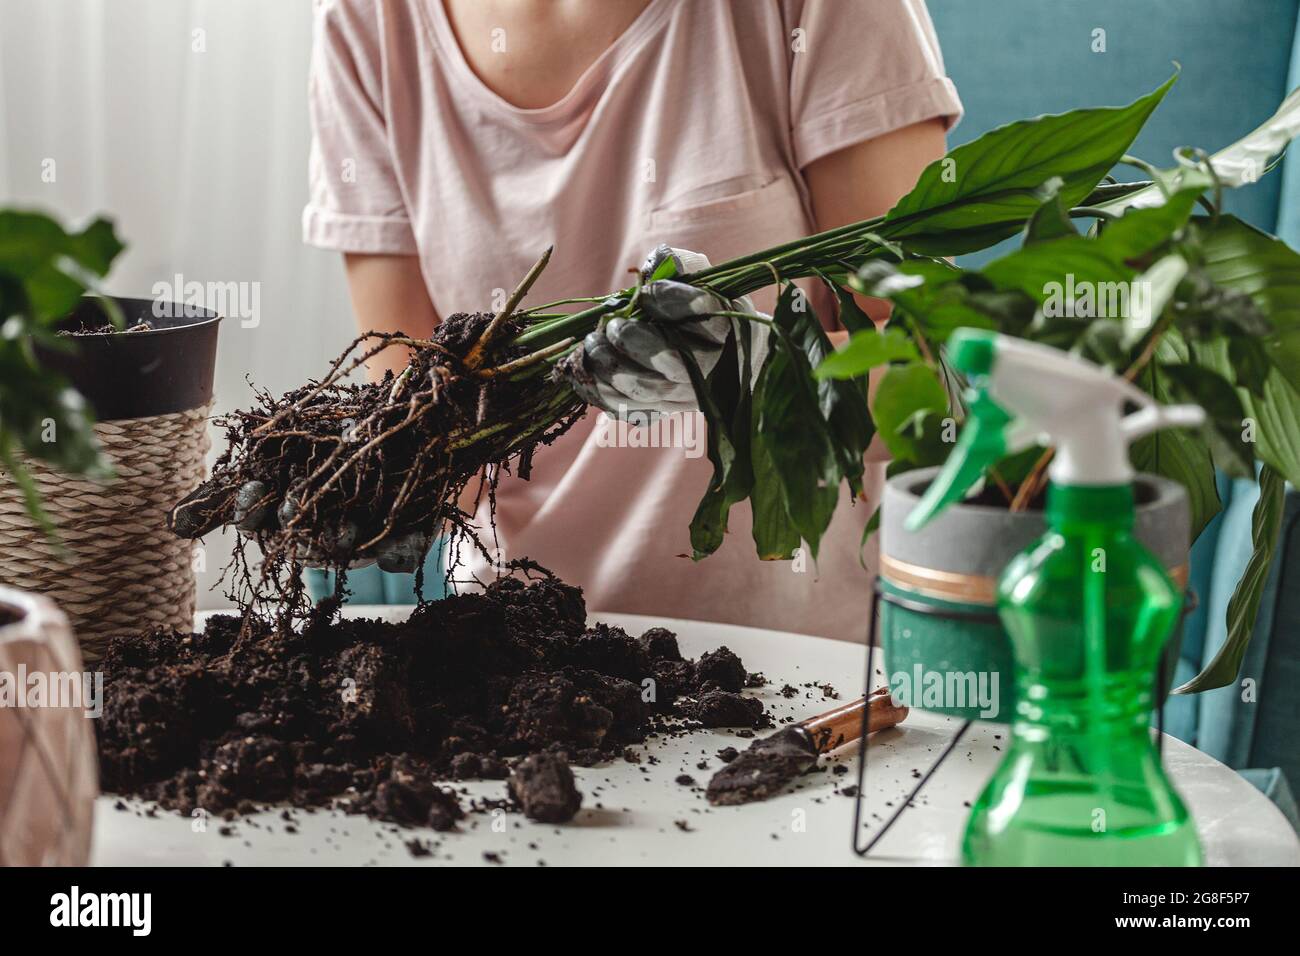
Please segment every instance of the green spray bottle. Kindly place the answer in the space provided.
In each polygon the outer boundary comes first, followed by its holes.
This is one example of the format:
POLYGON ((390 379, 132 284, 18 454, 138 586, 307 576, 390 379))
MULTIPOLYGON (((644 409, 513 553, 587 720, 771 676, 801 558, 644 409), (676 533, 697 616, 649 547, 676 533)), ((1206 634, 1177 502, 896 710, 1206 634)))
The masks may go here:
POLYGON ((1004 456, 1038 443, 1055 448, 1047 495, 1047 533, 1009 563, 998 581, 997 609, 1013 645, 1017 701, 1008 753, 972 808, 963 840, 963 861, 975 865, 1200 865, 1203 857, 1191 819, 1161 767, 1149 727, 1156 670, 1161 653, 1181 614, 1182 594, 1157 559, 1133 535, 1134 499, 1128 447, 1133 440, 1165 426, 1198 426, 1205 416, 1197 405, 1162 406, 1119 375, 1053 348, 981 330, 959 329, 948 341, 948 358, 968 377, 968 417, 955 450, 906 522, 914 531, 966 494, 987 468, 1004 456))

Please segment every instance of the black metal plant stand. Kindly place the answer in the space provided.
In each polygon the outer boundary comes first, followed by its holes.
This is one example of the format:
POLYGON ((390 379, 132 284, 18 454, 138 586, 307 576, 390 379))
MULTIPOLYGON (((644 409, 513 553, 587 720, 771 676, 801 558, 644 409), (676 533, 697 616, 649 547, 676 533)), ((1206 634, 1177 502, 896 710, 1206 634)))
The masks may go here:
MULTIPOLYGON (((929 781, 951 754, 972 723, 971 719, 964 720, 937 759, 918 780, 910 792, 884 823, 865 843, 861 843, 863 809, 868 751, 868 708, 864 707, 858 745, 858 764, 851 845, 855 854, 865 858, 921 793, 929 781)), ((875 647, 873 638, 879 634, 881 601, 907 610, 944 619, 996 624, 1001 620, 995 610, 969 611, 941 608, 884 591, 878 576, 874 581, 870 625, 867 637, 864 696, 871 694, 875 647)), ((1166 659, 1172 648, 1166 646, 1155 676, 1155 712, 1158 754, 1163 758, 1163 711, 1168 688, 1165 676, 1169 663, 1166 659)), ((1194 591, 1187 587, 1179 627, 1198 605, 1198 599, 1194 591)))

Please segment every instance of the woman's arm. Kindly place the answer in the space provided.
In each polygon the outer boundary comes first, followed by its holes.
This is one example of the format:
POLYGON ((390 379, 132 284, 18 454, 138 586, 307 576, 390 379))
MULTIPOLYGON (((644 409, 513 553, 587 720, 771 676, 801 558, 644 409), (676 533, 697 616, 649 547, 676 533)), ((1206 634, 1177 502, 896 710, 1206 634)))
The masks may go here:
MULTIPOLYGON (((945 125, 940 118, 906 127, 831 154, 810 164, 804 172, 811 196, 817 229, 822 231, 883 214, 914 186, 924 168, 946 153, 945 125)), ((888 301, 858 296, 859 305, 879 325, 890 315, 888 301)), ((867 461, 886 461, 889 455, 877 433, 866 453, 867 461)), ((832 343, 838 346, 848 339, 846 330, 828 333, 832 343)), ((874 397, 880 370, 873 370, 870 377, 870 394, 874 397)))
MULTIPOLYGON (((344 257, 351 300, 359 331, 402 332, 414 338, 428 338, 438 321, 416 255, 348 254, 344 257)), ((395 374, 405 368, 409 359, 409 349, 392 346, 377 355, 368 362, 367 371, 372 382, 382 378, 384 371, 391 369, 395 374)))
MULTIPOLYGON (((821 231, 884 214, 915 185, 923 169, 946 152, 945 126, 942 119, 937 118, 899 129, 828 155, 808 165, 803 174, 811 196, 817 231, 821 231)), ((859 302, 875 322, 882 323, 889 315, 889 305, 886 301, 862 297, 859 302)))

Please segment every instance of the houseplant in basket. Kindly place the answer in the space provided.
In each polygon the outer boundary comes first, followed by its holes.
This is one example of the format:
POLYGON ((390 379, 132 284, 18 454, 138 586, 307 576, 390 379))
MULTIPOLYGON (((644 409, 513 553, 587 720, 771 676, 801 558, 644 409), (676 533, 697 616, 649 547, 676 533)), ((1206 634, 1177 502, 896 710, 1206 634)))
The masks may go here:
POLYGON ((167 504, 201 477, 208 443, 206 423, 212 389, 218 316, 210 312, 147 300, 88 295, 122 248, 109 223, 100 219, 80 233, 69 233, 48 217, 35 212, 0 211, 0 297, 5 325, 0 347, 4 370, 0 388, 0 458, 9 477, 0 476, 0 582, 46 594, 69 616, 88 660, 97 660, 104 642, 115 633, 151 626, 189 628, 194 610, 193 549, 165 531, 167 504))

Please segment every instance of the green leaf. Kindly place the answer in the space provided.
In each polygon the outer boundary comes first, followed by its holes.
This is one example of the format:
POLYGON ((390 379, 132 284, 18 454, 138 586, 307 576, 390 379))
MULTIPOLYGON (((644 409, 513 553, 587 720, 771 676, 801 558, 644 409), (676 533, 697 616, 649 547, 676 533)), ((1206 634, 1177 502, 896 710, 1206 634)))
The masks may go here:
POLYGON ((864 527, 860 540, 859 553, 859 564, 866 570, 871 570, 867 567, 866 558, 866 546, 871 536, 879 529, 881 518, 881 509, 878 504, 864 527))
POLYGON ((1283 474, 1294 485, 1300 488, 1300 392, 1282 377, 1275 367, 1264 382, 1262 397, 1257 398, 1244 389, 1239 391, 1246 420, 1242 426, 1251 428, 1258 445, 1257 456, 1283 474))
POLYGON ((1160 364, 1158 374, 1168 379, 1171 384, 1171 393, 1179 400, 1200 405, 1206 413, 1206 421, 1200 431, 1210 448, 1214 464, 1229 475, 1240 478, 1253 477, 1253 449, 1242 441, 1244 411, 1238 394, 1229 381, 1211 369, 1202 365, 1185 363, 1160 364))
MULTIPOLYGON (((1179 428, 1165 428, 1137 440, 1130 448, 1130 460, 1136 470, 1160 475, 1179 482, 1187 490, 1189 505, 1191 541, 1195 541, 1208 523, 1221 509, 1215 478, 1213 463, 1208 446, 1198 435, 1179 428)), ((1138 383, 1161 404, 1168 404, 1176 401, 1169 384, 1154 364, 1145 369, 1138 383)), ((1166 336, 1156 350, 1157 362, 1175 363, 1187 360, 1186 350, 1166 336)))
MULTIPOLYGON (((978 317, 978 321, 960 323, 972 327, 993 329, 1008 334, 1024 337, 1035 318, 1037 310, 1037 300, 1018 290, 980 290, 969 292, 965 301, 978 317)), ((937 318, 946 325, 950 318, 945 314, 943 303, 938 303, 926 324, 932 324, 937 318)), ((952 319, 957 317, 954 312, 952 319)))
POLYGON ((1130 294, 1128 284, 1136 273, 1105 249, 1098 241, 1076 236, 1041 243, 1020 249, 990 263, 982 269, 982 274, 999 288, 1021 291, 1043 305, 1044 312, 1049 318, 1064 315, 1086 318, 1100 317, 1121 318, 1130 294))
POLYGON ((880 381, 872 407, 873 414, 882 439, 893 456, 900 460, 914 461, 923 453, 925 446, 917 426, 923 423, 927 412, 943 417, 948 411, 947 394, 933 369, 919 361, 907 364, 890 366, 880 381))
POLYGON ((1120 323, 1108 318, 1092 320, 1085 325, 1083 333, 1071 342, 1066 347, 1085 358, 1113 371, 1121 370, 1129 364, 1129 354, 1123 340, 1123 329, 1120 323))
POLYGON ((664 257, 658 264, 646 281, 648 283, 664 279, 670 279, 677 276, 677 262, 675 256, 670 255, 664 257))
POLYGON ((827 275, 819 271, 818 275, 822 282, 836 297, 838 304, 838 317, 842 325, 851 333, 874 329, 874 323, 858 305, 853 295, 827 275))
POLYGON ((1195 693, 1228 685, 1235 681, 1252 635, 1277 543, 1285 504, 1285 486, 1283 477, 1271 467, 1265 466, 1259 476, 1260 495, 1252 515, 1252 553, 1228 605, 1227 614, 1227 638, 1208 666, 1192 680, 1174 690, 1178 694, 1195 693))
MULTIPOLYGON (((839 459, 841 477, 848 482, 854 495, 862 491, 861 481, 865 466, 863 456, 875 433, 875 425, 868 406, 866 382, 818 380, 816 386, 819 404, 839 459)), ((807 359, 810 370, 834 354, 834 349, 806 298, 799 292, 807 308, 789 330, 796 344, 807 359)))
POLYGON ((964 272, 941 260, 911 259, 900 264, 878 261, 866 263, 851 280, 852 286, 862 293, 892 301, 895 307, 895 316, 904 315, 920 335, 930 342, 942 344, 959 326, 1009 331, 1021 328, 1033 317, 1033 302, 1025 303, 1017 297, 1013 309, 1011 299, 1006 293, 989 291, 991 287, 975 273, 964 272), (984 282, 973 291, 970 284, 984 282), (1013 310, 1018 320, 1011 320, 1013 310))
POLYGON ((55 220, 41 213, 13 210, 0 210, 0 274, 11 276, 19 282, 36 318, 43 321, 61 318, 75 306, 84 292, 93 285, 94 279, 106 274, 114 258, 123 248, 106 220, 96 220, 80 233, 67 233, 55 220))
POLYGON ((1138 181, 1134 182, 1102 182, 1082 201, 1080 205, 1091 208, 1104 207, 1125 197, 1142 191, 1152 184, 1148 181, 1138 181))
POLYGON ((1255 398, 1263 398, 1265 394, 1264 386, 1272 368, 1265 344, 1255 338, 1244 336, 1232 336, 1228 343, 1228 356, 1230 366, 1235 370, 1237 382, 1255 398))
POLYGON ((699 560, 715 552, 722 542, 728 527, 730 508, 750 495, 753 479, 749 449, 750 431, 749 354, 749 327, 747 323, 738 330, 733 328, 717 364, 708 377, 704 378, 692 350, 681 341, 680 332, 670 327, 660 326, 671 341, 676 345, 691 378, 700 409, 707 422, 707 453, 714 470, 709 486, 699 504, 690 526, 694 560, 699 560), (743 341, 738 343, 738 334, 743 334, 743 341))
POLYGON ((1188 272, 1188 262, 1178 253, 1171 253, 1160 259, 1138 277, 1131 286, 1129 305, 1122 317, 1123 336, 1122 343, 1124 347, 1131 348, 1144 340, 1150 334, 1188 272))
POLYGON ((889 328, 882 332, 866 330, 855 333, 844 347, 825 358, 815 369, 815 377, 820 380, 829 379, 847 379, 866 374, 873 368, 895 361, 914 361, 920 359, 917 349, 905 332, 897 328, 889 328))
POLYGON ((1195 434, 1189 434, 1181 429, 1171 428, 1141 438, 1131 447, 1130 456, 1135 470, 1152 473, 1180 482, 1187 491, 1189 498, 1190 527, 1192 541, 1196 540, 1209 522, 1221 509, 1214 478, 1214 467, 1208 448, 1195 434))
POLYGON ((917 258, 898 263, 881 260, 872 260, 864 264, 849 281, 856 291, 872 297, 888 299, 905 304, 918 304, 912 296, 923 296, 932 294, 935 288, 958 280, 963 276, 963 271, 943 260, 917 258))
MULTIPOLYGON (((819 388, 812 378, 809 349, 818 347, 818 334, 825 341, 806 297, 795 285, 788 284, 779 299, 773 318, 774 334, 768 359, 760 378, 763 388, 755 440, 762 440, 773 467, 790 520, 815 558, 838 497, 838 489, 845 467, 853 468, 844 443, 833 438, 819 388)), ((862 468, 860 455, 856 464, 859 478, 862 468)), ((824 383, 830 385, 853 387, 848 383, 824 383)))
POLYGON ((1295 486, 1300 487, 1300 392, 1288 382, 1276 367, 1271 367, 1258 395, 1240 386, 1239 372, 1228 360, 1228 346, 1222 337, 1213 342, 1193 344, 1192 351, 1199 363, 1213 369, 1237 387, 1243 411, 1242 429, 1246 440, 1258 444, 1255 457, 1269 464, 1295 486))
POLYGON ((1254 182, 1276 163, 1288 146, 1300 133, 1300 86, 1286 97, 1272 116, 1246 136, 1213 155, 1212 164, 1221 182, 1229 186, 1247 185, 1254 182))
POLYGON ((1021 227, 1023 220, 999 223, 965 229, 949 229, 939 228, 930 233, 907 236, 904 241, 907 250, 910 254, 935 258, 959 256, 983 251, 1015 235, 1021 227))
MULTIPOLYGON (((753 520, 752 533, 758 556, 762 560, 790 560, 801 543, 800 534, 787 512, 776 467, 767 448, 767 441, 761 434, 755 433, 751 446, 754 485, 751 494, 753 520)), ((761 403, 762 390, 755 390, 755 418, 761 403)))
MULTIPOLYGON (((1249 296, 1272 326, 1272 333, 1261 341, 1272 367, 1261 382, 1258 361, 1239 365, 1229 360, 1234 353, 1223 337, 1193 346, 1199 362, 1209 365, 1238 387, 1249 436, 1258 443, 1257 456, 1283 475, 1291 484, 1300 486, 1300 356, 1300 255, 1280 241, 1228 215, 1216 220, 1196 220, 1202 236, 1204 274, 1217 286, 1249 296)), ((1252 348, 1238 344, 1235 354, 1239 356, 1252 348)))
POLYGON ((894 239, 925 236, 933 240, 929 255, 962 253, 959 233, 949 248, 948 237, 935 235, 950 230, 1014 234, 1042 202, 1035 191, 1055 176, 1061 180, 1059 195, 1068 207, 1089 196, 1101 180, 1123 155, 1176 78, 1176 74, 1154 91, 1125 107, 1083 109, 1016 122, 993 130, 953 151, 924 170, 916 186, 891 209, 880 232, 894 239))
POLYGON ((102 218, 94 220, 82 233, 71 235, 67 253, 73 260, 98 277, 102 278, 106 277, 116 257, 124 250, 125 246, 117 237, 112 223, 102 218))
POLYGON ((1203 249, 1205 274, 1217 285, 1246 294, 1262 311, 1274 328, 1266 343, 1268 355, 1289 383, 1300 384, 1300 255, 1280 240, 1260 231, 1232 216, 1223 215, 1216 222, 1206 219, 1197 219, 1203 249))
POLYGON ((1201 189, 1185 189, 1174 194, 1165 204, 1151 208, 1130 209, 1119 218, 1106 222, 1096 242, 1112 258, 1118 261, 1129 261, 1145 255, 1168 243, 1188 222, 1197 199, 1201 194, 1201 189))
POLYGON ((1058 177, 1054 177, 1041 188, 1043 202, 1030 218, 1025 227, 1024 246, 1033 245, 1044 241, 1078 235, 1078 231, 1070 215, 1070 209, 1064 202, 1060 194, 1060 187, 1064 184, 1058 177))
MULTIPOLYGON (((1300 135, 1300 88, 1288 95, 1275 113, 1259 127, 1236 142, 1212 155, 1209 161, 1221 185, 1236 187, 1254 183, 1272 167, 1291 141, 1300 135)), ((1155 206, 1165 201, 1165 192, 1155 183, 1097 205, 1113 213, 1135 206, 1155 206)), ((1168 171, 1165 178, 1166 186, 1170 193, 1189 188, 1203 191, 1213 186, 1215 180, 1204 170, 1191 165, 1168 171)))
POLYGON ((107 272, 122 247, 107 220, 96 220, 80 233, 68 233, 53 219, 41 213, 0 209, 0 353, 0 463, 21 490, 29 515, 49 532, 52 528, 39 503, 38 490, 21 456, 46 461, 67 472, 108 478, 111 472, 95 440, 92 418, 81 396, 62 377, 42 368, 37 345, 49 351, 72 351, 76 341, 56 336, 56 325, 107 272))

